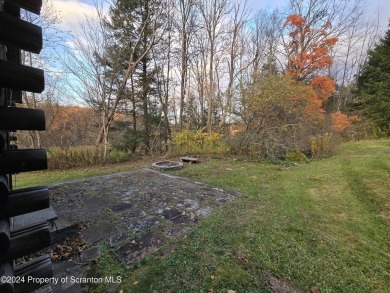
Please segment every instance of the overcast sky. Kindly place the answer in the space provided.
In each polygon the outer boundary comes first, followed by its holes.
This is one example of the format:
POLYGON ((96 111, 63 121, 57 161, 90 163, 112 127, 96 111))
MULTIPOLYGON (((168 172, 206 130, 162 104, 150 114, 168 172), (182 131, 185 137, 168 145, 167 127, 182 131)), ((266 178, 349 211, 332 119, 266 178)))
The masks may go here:
MULTIPOLYGON (((92 14, 94 9, 93 4, 93 0, 52 0, 57 11, 59 11, 62 18, 64 28, 73 31, 83 19, 85 14, 92 14)), ((380 21, 384 29, 387 29, 390 17, 390 0, 367 0, 367 17, 375 19, 379 13, 380 21)), ((253 11, 263 8, 283 8, 288 4, 289 0, 248 0, 248 6, 252 12, 253 11)))

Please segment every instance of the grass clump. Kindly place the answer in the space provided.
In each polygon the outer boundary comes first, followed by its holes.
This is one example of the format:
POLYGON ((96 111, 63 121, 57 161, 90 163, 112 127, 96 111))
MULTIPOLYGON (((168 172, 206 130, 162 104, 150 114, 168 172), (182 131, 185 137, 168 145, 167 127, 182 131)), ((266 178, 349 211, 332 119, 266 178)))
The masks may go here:
POLYGON ((308 159, 305 154, 301 152, 298 150, 294 150, 287 153, 285 158, 287 161, 294 162, 304 162, 308 161, 308 159))

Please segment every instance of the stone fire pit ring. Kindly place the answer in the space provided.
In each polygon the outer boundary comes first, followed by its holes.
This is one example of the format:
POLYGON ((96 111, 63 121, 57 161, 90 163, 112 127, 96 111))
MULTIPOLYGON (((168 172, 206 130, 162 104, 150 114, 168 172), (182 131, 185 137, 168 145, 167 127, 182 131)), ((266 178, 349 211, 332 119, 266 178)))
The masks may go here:
POLYGON ((183 168, 183 163, 176 161, 172 161, 166 160, 168 161, 159 161, 152 164, 152 169, 157 170, 163 171, 168 170, 179 170, 183 168))

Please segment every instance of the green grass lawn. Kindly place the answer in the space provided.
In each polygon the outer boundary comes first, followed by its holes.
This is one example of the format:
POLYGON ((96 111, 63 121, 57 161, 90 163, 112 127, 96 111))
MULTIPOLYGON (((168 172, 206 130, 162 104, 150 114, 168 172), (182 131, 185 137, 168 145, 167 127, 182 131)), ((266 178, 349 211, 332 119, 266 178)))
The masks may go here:
POLYGON ((13 176, 13 184, 15 188, 22 188, 41 185, 49 185, 85 178, 111 174, 122 172, 131 171, 141 168, 150 167, 151 162, 143 162, 139 161, 139 162, 124 163, 112 165, 105 165, 71 169, 65 170, 56 170, 22 173, 13 176))
MULTIPOLYGON (((390 285, 390 140, 379 140, 343 144, 335 155, 329 158, 295 166, 263 163, 229 159, 209 159, 172 174, 187 177, 223 188, 240 191, 242 195, 200 222, 200 226, 181 237, 168 243, 164 253, 158 253, 144 260, 133 269, 128 272, 107 252, 98 263, 100 273, 117 268, 125 278, 119 288, 126 292, 227 292, 231 290, 238 292, 270 292, 270 278, 283 286, 309 292, 312 286, 317 286, 320 292, 388 292, 390 285)), ((57 175, 56 180, 51 180, 52 172, 41 172, 42 179, 34 179, 42 184, 48 179, 47 183, 83 176, 80 171, 73 176, 71 170, 57 175)), ((29 186, 28 175, 19 179, 21 186, 29 186)), ((94 175, 117 171, 107 168, 94 175)))

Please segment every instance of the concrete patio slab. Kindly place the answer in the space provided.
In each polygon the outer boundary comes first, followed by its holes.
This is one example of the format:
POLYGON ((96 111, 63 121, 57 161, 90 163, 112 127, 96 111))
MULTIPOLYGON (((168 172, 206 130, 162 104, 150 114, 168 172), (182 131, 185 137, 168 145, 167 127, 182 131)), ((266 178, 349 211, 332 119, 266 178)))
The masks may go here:
MULTIPOLYGON (((97 257, 101 254, 97 247, 101 241, 106 241, 120 261, 129 268, 146 256, 158 250, 165 243, 165 239, 177 236, 186 231, 190 226, 198 223, 200 219, 209 215, 217 208, 227 201, 234 199, 239 194, 232 192, 228 192, 212 186, 148 169, 91 178, 50 186, 51 198, 51 204, 58 216, 56 224, 58 230, 53 232, 53 239, 61 239, 60 235, 79 225, 83 228, 77 232, 87 245, 88 252, 96 252, 97 257)), ((87 253, 83 253, 70 260, 54 262, 54 274, 59 277, 67 275, 80 274, 80 278, 87 274, 88 266, 85 262, 94 258, 87 253), (63 269, 67 267, 71 268, 70 272, 63 269)), ((60 284, 53 287, 55 292, 70 292, 78 290, 87 291, 88 287, 77 284, 60 284)))

